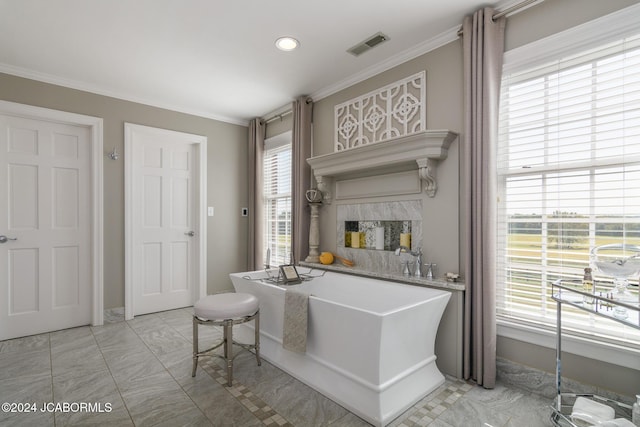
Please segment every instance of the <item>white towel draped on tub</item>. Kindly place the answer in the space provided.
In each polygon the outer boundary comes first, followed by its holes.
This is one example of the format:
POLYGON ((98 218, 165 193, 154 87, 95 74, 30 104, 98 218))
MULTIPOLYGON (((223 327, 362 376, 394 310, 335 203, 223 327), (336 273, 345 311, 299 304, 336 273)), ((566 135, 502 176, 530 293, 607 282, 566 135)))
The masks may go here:
POLYGON ((283 336, 283 347, 288 350, 300 353, 305 353, 306 349, 308 320, 308 304, 309 294, 293 289, 287 289, 285 293, 283 336))

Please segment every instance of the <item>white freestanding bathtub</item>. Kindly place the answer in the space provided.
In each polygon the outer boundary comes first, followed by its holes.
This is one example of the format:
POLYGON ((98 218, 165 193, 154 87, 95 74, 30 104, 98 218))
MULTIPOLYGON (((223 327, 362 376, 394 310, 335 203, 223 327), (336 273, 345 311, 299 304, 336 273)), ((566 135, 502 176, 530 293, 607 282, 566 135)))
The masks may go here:
MULTIPOLYGON (((268 277, 264 271, 247 272, 230 274, 235 291, 254 294, 260 301, 261 355, 275 365, 376 426, 384 426, 444 382, 444 377, 435 364, 434 344, 439 323, 450 296, 448 291, 427 288, 331 272, 312 270, 309 274, 321 276, 301 284, 283 287, 260 281, 268 277), (311 294, 309 301, 307 347, 306 355, 285 350, 282 345, 285 291, 291 286, 311 294)), ((240 325, 234 334, 247 343, 253 340, 253 323, 240 325)))

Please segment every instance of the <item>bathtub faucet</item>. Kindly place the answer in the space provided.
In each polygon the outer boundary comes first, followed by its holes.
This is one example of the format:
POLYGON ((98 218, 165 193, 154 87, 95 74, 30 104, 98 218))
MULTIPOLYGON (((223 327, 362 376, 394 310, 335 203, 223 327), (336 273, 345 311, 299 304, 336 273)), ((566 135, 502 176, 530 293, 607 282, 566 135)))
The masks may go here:
POLYGON ((415 268, 413 274, 416 277, 422 277, 421 269, 422 263, 422 252, 420 248, 416 251, 411 251, 411 249, 405 246, 399 246, 395 251, 395 256, 400 256, 402 252, 408 253, 416 258, 415 264, 415 268))

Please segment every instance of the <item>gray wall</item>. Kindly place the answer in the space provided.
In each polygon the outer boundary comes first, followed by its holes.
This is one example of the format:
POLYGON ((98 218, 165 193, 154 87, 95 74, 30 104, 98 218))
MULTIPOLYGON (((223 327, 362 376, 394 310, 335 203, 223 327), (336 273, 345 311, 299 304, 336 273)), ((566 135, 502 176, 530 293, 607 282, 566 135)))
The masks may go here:
MULTIPOLYGON (((463 98, 462 41, 458 40, 318 101, 314 104, 314 156, 333 152, 334 106, 422 70, 427 71, 427 128, 432 129, 448 129, 461 134, 463 130, 463 98)), ((426 260, 438 263, 441 274, 447 271, 462 271, 464 263, 460 253, 464 238, 461 234, 461 221, 466 213, 461 208, 461 171, 459 165, 460 139, 452 145, 447 159, 441 162, 438 171, 438 192, 433 199, 423 196, 423 246, 426 260)), ((543 3, 530 8, 508 18, 506 29, 506 50, 515 48, 638 2, 631 0, 615 0, 606 2, 599 0, 548 0, 543 3)), ((600 362, 581 356, 569 355, 565 364, 565 374, 573 379, 629 395, 639 392, 636 385, 640 383, 640 371, 600 362), (607 374, 593 374, 605 370, 607 374)), ((554 350, 498 336, 498 356, 529 366, 550 372, 555 369, 555 357, 554 350)), ((322 207, 320 250, 336 251, 336 201, 331 205, 322 207)), ((400 196, 389 198, 361 199, 339 202, 348 203, 362 203, 405 199, 400 196)))
MULTIPOLYGON (((208 293, 233 289, 228 277, 229 272, 246 270, 247 217, 240 217, 240 208, 247 206, 247 127, 240 126, 148 106, 8 75, 0 73, 0 99, 25 104, 103 118, 105 154, 115 146, 120 153, 124 153, 124 123, 126 122, 202 135, 208 137, 208 206, 215 206, 215 216, 208 218, 208 235, 207 239, 208 255, 208 293)), ((104 157, 104 308, 124 307, 124 162, 122 157, 117 162, 104 157)))

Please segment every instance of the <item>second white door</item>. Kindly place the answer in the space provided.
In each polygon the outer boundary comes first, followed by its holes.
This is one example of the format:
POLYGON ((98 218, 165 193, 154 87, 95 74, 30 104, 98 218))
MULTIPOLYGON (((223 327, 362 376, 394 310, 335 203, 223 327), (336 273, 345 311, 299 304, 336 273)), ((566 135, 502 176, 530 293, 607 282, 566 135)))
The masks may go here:
POLYGON ((127 275, 131 280, 133 302, 132 316, 190 306, 198 296, 199 282, 199 245, 201 237, 198 214, 199 174, 198 148, 192 139, 203 137, 136 125, 126 124, 126 151, 131 156, 127 186, 131 185, 131 206, 127 208, 131 224, 127 228, 132 254, 128 257, 127 275))

